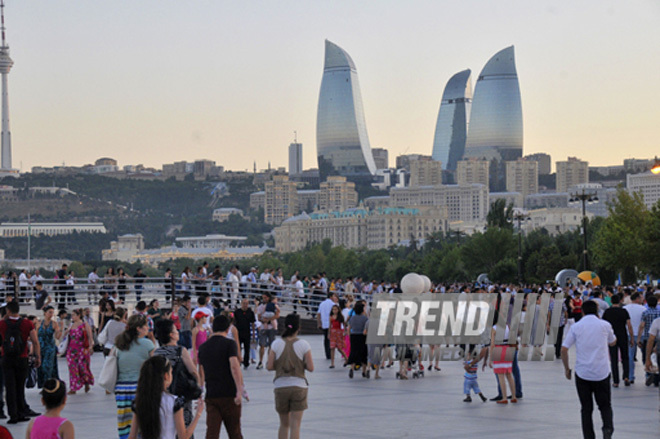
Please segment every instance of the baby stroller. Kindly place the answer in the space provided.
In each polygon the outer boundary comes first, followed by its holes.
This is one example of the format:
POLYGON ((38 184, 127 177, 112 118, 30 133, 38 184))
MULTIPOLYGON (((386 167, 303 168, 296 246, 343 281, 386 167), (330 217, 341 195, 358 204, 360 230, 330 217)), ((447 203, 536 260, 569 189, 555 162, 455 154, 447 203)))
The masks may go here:
POLYGON ((397 379, 407 380, 408 378, 407 372, 411 370, 413 379, 424 378, 424 371, 422 368, 420 359, 421 347, 420 345, 406 344, 404 345, 397 345, 397 357, 400 361, 400 371, 395 374, 397 379))

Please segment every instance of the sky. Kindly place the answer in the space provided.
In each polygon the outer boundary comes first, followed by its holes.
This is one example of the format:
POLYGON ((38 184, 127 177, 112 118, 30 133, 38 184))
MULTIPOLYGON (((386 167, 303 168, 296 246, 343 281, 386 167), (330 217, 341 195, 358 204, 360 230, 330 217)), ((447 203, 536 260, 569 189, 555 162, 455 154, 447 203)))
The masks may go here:
POLYGON ((316 167, 316 113, 323 68, 325 38, 346 49, 356 63, 371 147, 387 148, 392 167, 396 156, 405 153, 431 154, 436 119, 444 86, 453 73, 471 68, 474 81, 489 58, 504 47, 514 45, 523 106, 524 154, 547 152, 554 162, 574 155, 596 165, 620 165, 625 158, 650 158, 660 154, 660 7, 658 0, 492 1, 459 0, 356 1, 112 0, 5 0, 7 39, 14 65, 9 77, 10 118, 14 167, 27 171, 33 166, 82 165, 107 156, 117 159, 120 165, 141 164, 160 168, 164 163, 205 158, 233 170, 252 170, 254 160, 259 168, 288 166, 287 146, 294 140, 294 130, 303 144, 304 168, 316 167))

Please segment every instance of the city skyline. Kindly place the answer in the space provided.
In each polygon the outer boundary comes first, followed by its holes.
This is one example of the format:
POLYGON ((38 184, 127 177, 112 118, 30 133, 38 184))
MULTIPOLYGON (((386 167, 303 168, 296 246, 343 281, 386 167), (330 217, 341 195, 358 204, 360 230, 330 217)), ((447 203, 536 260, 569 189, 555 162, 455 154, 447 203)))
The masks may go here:
POLYGON ((440 96, 448 78, 463 68, 479 69, 498 49, 514 44, 523 100, 525 153, 548 152, 555 162, 575 155, 595 165, 620 164, 625 157, 651 158, 657 154, 660 87, 654 77, 660 62, 650 49, 660 46, 660 35, 655 29, 660 8, 655 2, 638 0, 628 4, 589 1, 574 5, 540 2, 533 4, 509 1, 491 5, 473 1, 448 6, 424 1, 402 3, 313 5, 289 0, 280 5, 196 4, 169 4, 148 0, 136 4, 121 1, 113 10, 86 3, 56 4, 45 1, 23 2, 9 1, 5 9, 14 63, 11 84, 13 167, 28 171, 32 166, 83 165, 103 156, 115 157, 121 165, 142 163, 154 167, 180 160, 211 159, 228 169, 251 169, 255 158, 260 168, 287 166, 287 149, 296 130, 304 149, 304 168, 316 167, 316 106, 321 78, 323 41, 327 38, 344 46, 359 63, 364 110, 372 148, 385 147, 392 157, 405 153, 430 154, 440 96), (470 20, 455 20, 459 16, 469 16, 470 20))

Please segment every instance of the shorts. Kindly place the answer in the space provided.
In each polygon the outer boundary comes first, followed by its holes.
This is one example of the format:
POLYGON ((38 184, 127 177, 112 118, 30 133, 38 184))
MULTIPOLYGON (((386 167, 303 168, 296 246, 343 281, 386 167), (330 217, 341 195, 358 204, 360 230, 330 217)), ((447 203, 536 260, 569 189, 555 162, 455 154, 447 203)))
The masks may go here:
POLYGON ((477 379, 465 379, 464 382, 464 394, 466 395, 470 395, 470 391, 473 390, 475 394, 477 394, 481 393, 481 391, 478 385, 477 379))
POLYGON ((274 329, 260 329, 259 332, 259 345, 262 347, 270 347, 270 346, 275 339, 276 334, 276 330, 274 329))
POLYGON ((296 387, 293 386, 274 389, 275 399, 275 407, 278 414, 286 414, 295 411, 302 411, 308 408, 307 400, 308 388, 296 387))

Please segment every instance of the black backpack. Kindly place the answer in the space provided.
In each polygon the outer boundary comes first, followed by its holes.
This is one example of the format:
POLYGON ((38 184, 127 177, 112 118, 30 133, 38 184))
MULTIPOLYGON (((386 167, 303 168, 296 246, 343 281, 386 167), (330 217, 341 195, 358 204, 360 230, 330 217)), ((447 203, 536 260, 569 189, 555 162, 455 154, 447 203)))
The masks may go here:
POLYGON ((10 319, 5 320, 7 327, 3 342, 3 356, 9 358, 17 358, 24 353, 25 345, 20 328, 22 323, 22 318, 17 319, 19 320, 13 321, 10 319))
POLYGON ((173 379, 170 388, 170 393, 177 396, 183 397, 187 401, 197 400, 202 394, 202 389, 198 386, 197 382, 187 369, 181 357, 182 348, 180 346, 177 353, 179 358, 172 372, 173 379))

